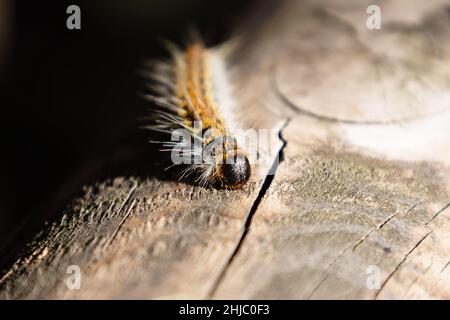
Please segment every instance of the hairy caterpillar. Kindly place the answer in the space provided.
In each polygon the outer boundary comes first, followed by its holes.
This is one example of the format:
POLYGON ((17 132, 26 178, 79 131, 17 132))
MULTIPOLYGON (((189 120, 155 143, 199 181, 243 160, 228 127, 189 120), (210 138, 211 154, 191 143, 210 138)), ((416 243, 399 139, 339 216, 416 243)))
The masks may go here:
POLYGON ((172 134, 175 130, 184 130, 189 136, 188 142, 181 143, 177 141, 156 141, 168 149, 162 150, 180 153, 183 159, 188 159, 192 160, 182 172, 180 178, 191 174, 196 175, 196 181, 203 186, 208 185, 226 189, 238 189, 243 187, 250 177, 251 169, 247 155, 238 142, 237 136, 233 134, 233 127, 236 121, 233 109, 235 105, 233 101, 222 56, 218 49, 209 49, 198 39, 193 41, 183 50, 173 44, 167 44, 172 57, 168 60, 152 63, 152 69, 146 73, 152 81, 151 87, 152 93, 143 95, 145 99, 152 103, 155 116, 151 125, 145 128, 172 134))

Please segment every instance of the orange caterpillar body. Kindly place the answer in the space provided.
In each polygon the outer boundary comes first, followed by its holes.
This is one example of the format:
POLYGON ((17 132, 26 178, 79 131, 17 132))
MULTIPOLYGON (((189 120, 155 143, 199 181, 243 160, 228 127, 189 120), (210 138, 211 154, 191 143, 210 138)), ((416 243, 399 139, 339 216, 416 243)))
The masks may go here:
MULTIPOLYGON (((155 124, 147 127, 154 130, 169 132, 178 129, 183 129, 187 131, 194 142, 188 149, 184 144, 182 149, 185 156, 193 156, 197 161, 190 163, 184 171, 182 176, 193 174, 197 175, 197 181, 203 185, 212 185, 220 188, 231 189, 242 188, 249 179, 251 170, 248 159, 244 151, 240 149, 231 129, 234 124, 232 117, 234 104, 226 77, 226 70, 219 53, 211 49, 207 49, 199 40, 189 45, 184 51, 173 45, 168 46, 173 57, 168 61, 156 63, 150 75, 155 83, 152 87, 153 94, 144 95, 146 99, 162 109, 155 124)), ((180 148, 179 144, 172 141, 162 141, 163 146, 174 148, 180 148)))

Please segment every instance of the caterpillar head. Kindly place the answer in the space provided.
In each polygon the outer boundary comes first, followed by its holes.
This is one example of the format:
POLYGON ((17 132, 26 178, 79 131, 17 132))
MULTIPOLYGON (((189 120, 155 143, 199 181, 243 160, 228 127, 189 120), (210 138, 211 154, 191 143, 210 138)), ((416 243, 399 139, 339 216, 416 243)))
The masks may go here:
POLYGON ((214 144, 212 156, 214 157, 214 168, 211 177, 213 184, 218 187, 224 189, 241 189, 249 179, 251 174, 251 167, 247 156, 237 147, 235 139, 226 137, 221 139, 217 139, 210 144, 214 144))
POLYGON ((230 163, 223 163, 216 167, 217 172, 216 177, 216 182, 221 188, 230 189, 238 189, 242 188, 249 179, 251 172, 251 168, 248 159, 245 155, 238 153, 228 157, 233 157, 233 161, 230 163))

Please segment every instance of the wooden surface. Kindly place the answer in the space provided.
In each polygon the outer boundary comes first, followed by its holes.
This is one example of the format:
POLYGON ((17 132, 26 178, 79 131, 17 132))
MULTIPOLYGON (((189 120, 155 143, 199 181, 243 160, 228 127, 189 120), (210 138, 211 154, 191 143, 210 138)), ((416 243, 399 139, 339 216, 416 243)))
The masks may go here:
POLYGON ((262 124, 275 126, 274 138, 279 140, 267 163, 259 167, 247 187, 237 191, 209 190, 149 174, 119 175, 84 187, 84 194, 68 204, 61 218, 51 223, 21 250, 19 257, 3 270, 0 280, 0 298, 278 298, 299 299, 354 298, 359 299, 450 298, 450 103, 450 1, 381 1, 382 30, 369 30, 366 26, 368 1, 329 1, 279 1, 269 14, 263 12, 242 29, 231 72, 243 112, 260 114, 262 124), (66 285, 69 265, 79 265, 82 277, 80 290, 70 290, 66 285), (367 283, 374 266, 380 271, 379 288, 371 288, 367 283), (275 175, 266 175, 271 167, 276 168, 275 175))

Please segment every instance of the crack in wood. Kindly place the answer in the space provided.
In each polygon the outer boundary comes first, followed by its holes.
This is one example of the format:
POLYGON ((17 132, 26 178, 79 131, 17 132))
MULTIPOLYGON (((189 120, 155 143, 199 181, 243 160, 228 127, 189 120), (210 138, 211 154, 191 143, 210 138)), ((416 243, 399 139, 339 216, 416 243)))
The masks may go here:
MULTIPOLYGON (((118 233, 125 222, 128 218, 135 203, 135 198, 132 203, 128 209, 125 215, 114 232, 108 244, 109 246, 114 241, 118 234, 118 233)), ((133 185, 126 197, 119 210, 119 215, 127 204, 135 191, 138 185, 138 181, 136 181, 133 185)))
POLYGON ((379 296, 388 282, 399 269, 407 259, 412 252, 430 235, 433 231, 433 230, 426 234, 413 246, 411 250, 410 250, 405 254, 403 258, 390 274, 388 276, 382 284, 378 292, 375 294, 374 299, 378 299, 379 296))
POLYGON ((328 278, 328 275, 330 270, 343 255, 347 252, 349 248, 345 248, 345 249, 341 251, 341 252, 327 267, 324 271, 321 279, 318 283, 313 289, 310 293, 307 298, 309 300, 320 287, 324 281, 328 278))
MULTIPOLYGON (((381 229, 391 220, 396 216, 397 216, 398 213, 395 213, 391 215, 384 221, 379 225, 377 227, 373 228, 365 235, 353 246, 352 251, 353 251, 367 239, 373 232, 381 229)), ((403 214, 406 215, 416 208, 417 206, 418 205, 424 201, 418 201, 403 214)))
POLYGON ((439 274, 442 274, 450 264, 450 260, 448 261, 447 262, 441 270, 439 274))
MULTIPOLYGON (((379 225, 377 227, 373 228, 368 232, 354 245, 352 247, 350 246, 341 251, 341 252, 327 267, 324 271, 323 275, 321 279, 308 296, 307 299, 311 299, 315 292, 319 289, 322 284, 327 278, 330 270, 345 253, 350 250, 353 251, 366 239, 371 235, 373 231, 376 231, 381 229, 392 219, 399 213, 395 213, 391 215, 384 221, 379 225)), ((418 204, 422 203, 422 201, 418 201, 403 214, 405 215, 412 211, 418 204)))
POLYGON ((268 172, 265 177, 262 185, 257 196, 245 218, 245 223, 240 233, 239 239, 234 248, 230 256, 216 279, 213 283, 206 297, 210 299, 214 296, 220 284, 223 280, 232 262, 239 252, 242 245, 247 235, 253 218, 261 202, 271 185, 273 181, 279 165, 283 160, 283 152, 288 142, 282 137, 282 132, 288 125, 291 119, 289 117, 278 131, 278 137, 282 143, 282 144, 268 172))
POLYGON ((403 297, 403 299, 406 299, 407 296, 412 287, 417 283, 420 278, 424 276, 424 274, 426 274, 433 264, 434 263, 430 263, 426 269, 418 276, 416 278, 408 288, 405 293, 403 297))
POLYGON ((426 226, 433 221, 443 212, 448 208, 450 207, 450 201, 447 205, 440 210, 431 218, 425 223, 425 227, 426 226))

